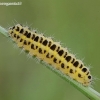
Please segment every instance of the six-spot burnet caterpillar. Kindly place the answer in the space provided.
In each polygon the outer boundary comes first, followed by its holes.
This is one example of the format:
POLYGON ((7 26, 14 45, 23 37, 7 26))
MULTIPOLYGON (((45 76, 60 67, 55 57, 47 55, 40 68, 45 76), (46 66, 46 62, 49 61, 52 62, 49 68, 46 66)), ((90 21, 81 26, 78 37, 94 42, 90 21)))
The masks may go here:
POLYGON ((76 59, 74 55, 70 53, 69 52, 66 48, 62 47, 59 43, 54 41, 50 38, 46 37, 42 34, 38 34, 36 31, 32 31, 27 27, 23 26, 19 24, 18 24, 14 26, 9 28, 9 35, 16 44, 17 42, 18 47, 22 48, 26 51, 28 51, 31 56, 35 56, 39 59, 42 60, 47 63, 51 65, 58 70, 60 70, 63 74, 67 75, 73 79, 77 81, 85 86, 89 86, 90 85, 92 81, 92 77, 88 68, 83 64, 81 60, 76 59))

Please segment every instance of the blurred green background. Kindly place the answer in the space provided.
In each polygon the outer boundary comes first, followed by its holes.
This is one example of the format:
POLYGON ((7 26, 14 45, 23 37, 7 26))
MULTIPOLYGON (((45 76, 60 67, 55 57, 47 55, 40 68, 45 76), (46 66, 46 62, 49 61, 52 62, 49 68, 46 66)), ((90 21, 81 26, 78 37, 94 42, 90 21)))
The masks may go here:
MULTIPOLYGON (((6 28, 10 26, 14 25, 13 21, 16 20, 20 23, 24 24, 29 23, 27 24, 32 26, 30 27, 39 30, 39 32, 43 32, 47 36, 51 36, 55 38, 55 40, 61 41, 64 44, 62 45, 68 47, 71 51, 72 53, 76 54, 78 58, 83 59, 85 59, 83 61, 87 66, 91 67, 91 72, 94 77, 99 79, 95 80, 93 85, 94 89, 100 92, 100 80, 100 24, 100 0, 21 0, 22 4, 23 5, 17 6, 1 6, 0 4, 0 25, 6 28)), ((29 59, 25 53, 19 53, 22 51, 16 47, 15 46, 11 41, 9 43, 9 39, 0 34, 0 100, 90 100, 86 97, 67 82, 48 69, 42 65, 38 63, 33 59, 29 59)), ((0 1, 1 2, 19 2, 18 0, 14 1, 15 0, 2 0, 4 1, 0 1)))

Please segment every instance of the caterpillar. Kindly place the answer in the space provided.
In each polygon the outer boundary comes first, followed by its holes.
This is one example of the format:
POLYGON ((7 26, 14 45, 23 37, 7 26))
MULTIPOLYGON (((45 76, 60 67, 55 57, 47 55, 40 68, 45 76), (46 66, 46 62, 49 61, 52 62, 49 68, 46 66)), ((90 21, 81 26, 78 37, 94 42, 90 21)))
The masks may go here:
POLYGON ((61 46, 60 43, 53 41, 54 40, 48 37, 46 37, 42 34, 40 34, 35 31, 31 31, 28 26, 23 26, 20 24, 18 24, 14 26, 9 28, 8 33, 9 33, 9 37, 11 37, 13 41, 17 44, 19 48, 23 48, 26 52, 27 50, 31 56, 35 56, 39 59, 42 60, 50 65, 51 65, 58 70, 60 70, 63 74, 67 75, 71 78, 77 81, 83 85, 84 86, 88 86, 90 85, 92 81, 92 77, 88 68, 84 65, 82 61, 78 59, 72 54, 68 51, 68 49, 61 46))

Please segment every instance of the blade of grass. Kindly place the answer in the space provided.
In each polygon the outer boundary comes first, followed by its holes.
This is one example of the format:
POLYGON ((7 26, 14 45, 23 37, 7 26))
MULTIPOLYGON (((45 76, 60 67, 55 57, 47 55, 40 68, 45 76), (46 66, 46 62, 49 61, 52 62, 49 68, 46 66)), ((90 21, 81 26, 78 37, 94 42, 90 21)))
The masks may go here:
MULTIPOLYGON (((76 81, 70 78, 69 76, 65 75, 60 71, 56 69, 53 69, 55 68, 47 64, 42 61, 39 62, 44 65, 48 68, 54 72, 62 78, 68 82, 72 85, 82 93, 91 100, 100 100, 100 93, 99 93, 90 87, 86 87, 82 85, 76 81)), ((7 37, 8 37, 8 33, 7 30, 0 26, 0 33, 7 37)))
POLYGON ((0 33, 6 36, 7 38, 8 36, 8 34, 6 29, 0 26, 0 33))

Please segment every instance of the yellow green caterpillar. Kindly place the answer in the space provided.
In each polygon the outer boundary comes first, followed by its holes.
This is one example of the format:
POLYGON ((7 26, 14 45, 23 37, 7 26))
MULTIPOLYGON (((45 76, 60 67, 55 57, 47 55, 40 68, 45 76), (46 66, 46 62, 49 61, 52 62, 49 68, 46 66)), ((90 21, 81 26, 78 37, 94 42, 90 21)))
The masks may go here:
POLYGON ((21 25, 19 24, 18 24, 10 28, 9 29, 9 35, 12 39, 13 41, 17 43, 18 47, 22 48, 27 51, 28 51, 30 55, 35 56, 40 59, 56 68, 56 69, 61 71, 62 73, 67 75, 73 79, 77 81, 85 86, 89 86, 90 85, 92 81, 92 77, 88 68, 85 66, 84 65, 81 60, 76 59, 74 55, 70 53, 69 52, 66 48, 62 47, 59 43, 54 41, 50 38, 46 37, 41 34, 39 34, 35 31, 32 31, 28 29, 30 28, 21 25))

